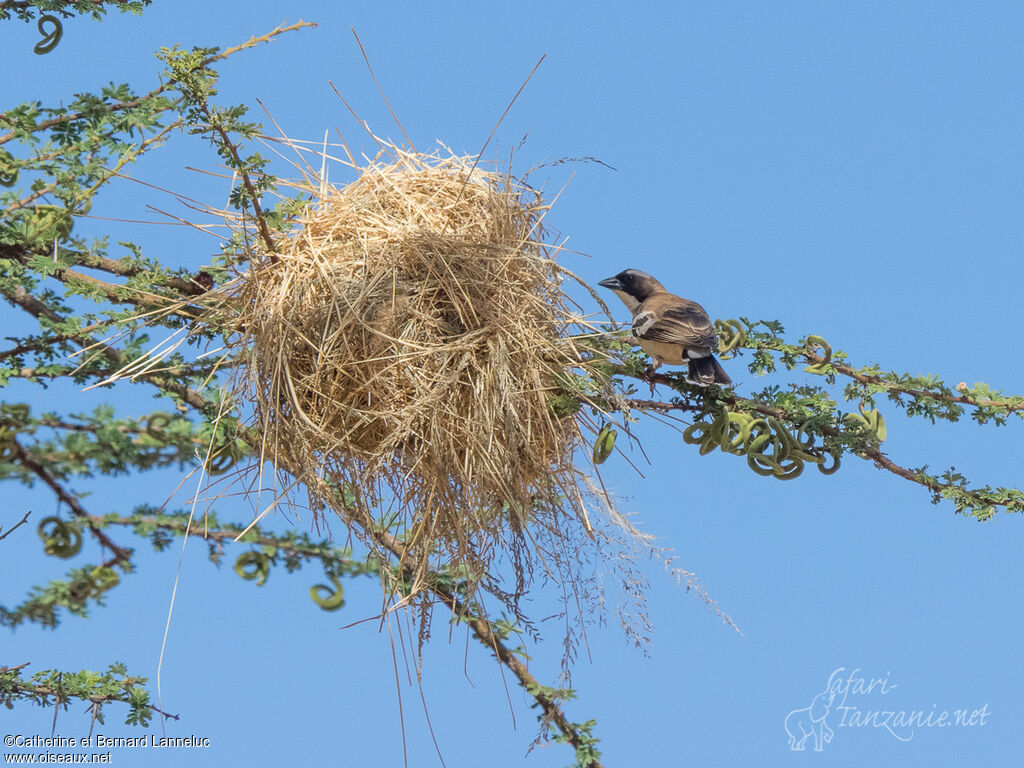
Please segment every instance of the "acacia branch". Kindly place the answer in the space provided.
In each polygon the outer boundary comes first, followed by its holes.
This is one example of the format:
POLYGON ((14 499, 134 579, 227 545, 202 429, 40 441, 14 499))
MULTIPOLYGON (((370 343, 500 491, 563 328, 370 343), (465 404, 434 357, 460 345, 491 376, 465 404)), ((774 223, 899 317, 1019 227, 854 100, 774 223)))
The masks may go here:
POLYGON ((67 490, 54 476, 47 468, 33 458, 12 435, 7 442, 11 449, 11 457, 38 476, 72 512, 75 516, 83 519, 92 534, 102 546, 110 550, 117 561, 123 565, 130 564, 131 550, 122 547, 117 544, 103 531, 90 522, 91 516, 82 506, 78 498, 67 490))
MULTIPOLYGON (((54 334, 54 336, 29 338, 18 343, 13 347, 6 350, 0 351, 0 360, 20 355, 26 352, 41 351, 63 342, 71 341, 74 334, 54 334)), ((80 333, 89 334, 118 322, 117 318, 108 318, 82 327, 80 333)), ((18 338, 6 337, 11 341, 18 341, 18 338)))
MULTIPOLYGON (((513 673, 524 690, 539 690, 533 697, 544 713, 545 720, 554 724, 575 749, 584 746, 578 732, 555 701, 544 693, 538 680, 531 674, 526 666, 497 636, 486 619, 476 616, 467 605, 451 592, 432 583, 429 588, 452 613, 465 621, 478 641, 492 651, 501 663, 513 673)), ((182 535, 186 534, 186 525, 180 521, 163 519, 158 517, 120 517, 116 518, 88 516, 93 525, 117 525, 132 526, 142 522, 182 535)), ((247 539, 245 543, 275 547, 283 552, 326 560, 329 556, 322 552, 282 541, 274 537, 262 535, 252 539, 247 539)), ((229 529, 206 529, 196 526, 187 529, 189 536, 220 542, 235 541, 240 531, 229 529)), ((396 538, 384 532, 373 535, 376 541, 402 562, 405 546, 396 538)), ((366 530, 372 530, 372 521, 367 515, 362 522, 366 530)), ((600 763, 591 763, 596 768, 600 768, 600 763)))
POLYGON ((3 215, 8 216, 16 211, 26 207, 38 199, 48 194, 58 188, 59 183, 55 181, 27 195, 20 200, 12 202, 9 206, 2 211, 3 215))
MULTIPOLYGON (((3 0, 0 4, 0 10, 23 10, 32 7, 38 8, 38 3, 27 0, 3 0)), ((112 5, 121 5, 125 4, 130 0, 83 0, 95 6, 112 5)), ((63 14, 67 18, 73 14, 62 7, 51 11, 63 14)), ((82 0, 77 1, 82 2, 82 0)))
MULTIPOLYGON (((205 58, 200 66, 204 67, 243 50, 256 46, 286 32, 298 30, 307 27, 316 27, 315 23, 300 21, 294 24, 280 26, 261 36, 252 36, 248 41, 213 54, 205 58)), ((170 79, 140 98, 105 105, 106 110, 112 113, 136 108, 166 92, 177 81, 170 79)), ((61 115, 34 125, 29 132, 43 131, 61 124, 84 119, 87 115, 81 111, 61 115)), ((180 107, 185 97, 180 97, 154 110, 154 115, 180 107)), ((0 136, 0 146, 14 138, 15 132, 11 131, 0 136)), ((0 121, 12 122, 6 113, 0 113, 0 121)))
MULTIPOLYGON (((91 695, 64 691, 59 688, 37 685, 16 680, 5 683, 4 696, 8 698, 15 697, 33 699, 45 706, 51 697, 55 699, 54 706, 66 705, 71 699, 77 699, 88 702, 95 707, 111 702, 116 702, 136 706, 128 695, 109 694, 101 695, 91 695)), ((152 712, 168 719, 178 720, 179 716, 166 712, 147 702, 143 706, 152 712)), ((0 666, 0 674, 17 671, 27 666, 29 662, 14 667, 0 666)))
MULTIPOLYGON (((241 177, 247 192, 249 200, 253 207, 253 212, 264 244, 272 258, 276 258, 277 245, 274 241, 261 206, 259 196, 248 173, 245 169, 237 147, 232 141, 223 127, 217 125, 213 127, 221 138, 222 146, 229 151, 237 166, 236 170, 241 177)), ((204 101, 201 107, 203 114, 209 119, 211 114, 204 101)))
MULTIPOLYGON (((216 411, 216 406, 202 396, 199 392, 169 375, 149 371, 137 374, 134 378, 151 384, 162 390, 173 394, 205 415, 216 411)), ((30 314, 37 319, 44 318, 58 325, 67 321, 62 316, 44 303, 29 293, 19 285, 13 292, 4 292, 4 297, 30 314)), ((128 361, 121 351, 83 332, 67 334, 67 338, 84 349, 94 350, 110 362, 115 371, 121 369, 128 361)))
MULTIPOLYGON (((235 542, 244 529, 231 527, 216 529, 211 529, 196 523, 188 525, 184 522, 165 516, 121 516, 115 517, 90 515, 89 519, 93 525, 104 527, 109 525, 130 526, 145 524, 174 533, 176 535, 192 537, 221 543, 228 542, 235 542)), ((330 561, 351 564, 354 560, 327 553, 316 547, 307 547, 299 543, 284 541, 271 535, 259 535, 255 537, 246 536, 243 543, 261 546, 269 546, 288 554, 317 559, 323 562, 330 561)))
MULTIPOLYGON (((4 539, 13 533, 17 528, 26 523, 28 519, 32 512, 30 511, 25 513, 25 514, 21 520, 5 532, 0 535, 0 540, 4 539)), ((0 527, 0 531, 3 531, 2 527, 0 527)))
MULTIPOLYGON (((127 263, 127 259, 115 259, 89 253, 74 253, 77 263, 82 266, 107 272, 125 278, 135 277, 142 273, 142 268, 136 264, 127 263)), ((193 280, 187 280, 167 275, 161 276, 162 284, 184 296, 194 295, 204 292, 204 288, 193 280)))
MULTIPOLYGON (((153 90, 144 96, 124 102, 118 102, 104 106, 108 112, 112 113, 136 108, 160 95, 170 87, 170 83, 166 83, 153 90)), ((33 133, 50 129, 61 124, 81 120, 87 116, 83 113, 77 112, 62 115, 37 123, 28 130, 33 133)), ((179 98, 155 109, 153 114, 158 114, 179 106, 182 100, 179 98)), ((0 146, 15 137, 15 132, 11 131, 0 136, 0 146)), ((0 113, 0 121, 11 122, 6 113, 0 113)))
MULTIPOLYGON (((873 462, 875 466, 921 486, 938 496, 954 488, 978 506, 994 506, 1021 511, 1021 502, 1010 499, 1005 500, 985 498, 975 491, 944 482, 921 471, 912 470, 897 463, 875 446, 866 445, 857 447, 853 453, 863 459, 873 462)), ((749 398, 745 398, 727 390, 721 390, 716 397, 726 404, 748 412, 752 411, 781 420, 795 427, 799 427, 803 424, 784 409, 767 405, 749 398)), ((687 386, 681 374, 663 374, 649 371, 641 375, 630 374, 624 366, 618 366, 613 370, 616 375, 627 376, 646 383, 666 385, 678 391, 681 386, 687 386)), ((639 410, 697 412, 703 411, 700 407, 689 403, 633 399, 625 402, 639 410)), ((842 432, 836 427, 822 424, 819 428, 823 436, 839 438, 842 432)))
POLYGON ((28 341, 19 343, 13 347, 6 350, 0 351, 0 360, 12 357, 16 357, 27 352, 31 352, 40 351, 55 344, 68 340, 68 336, 64 334, 59 334, 48 338, 32 339, 28 341))
MULTIPOLYGON (((69 286, 100 291, 106 300, 115 304, 129 304, 164 308, 182 304, 181 298, 164 296, 114 283, 109 283, 81 272, 62 266, 49 273, 53 278, 69 286)), ((117 270, 118 260, 81 254, 81 265, 99 269, 123 276, 133 276, 142 270, 123 268, 117 270)), ((34 254, 27 250, 9 246, 0 246, 0 258, 6 258, 29 267, 34 254)), ((205 291, 197 283, 166 276, 163 282, 183 295, 195 295, 205 291)), ((193 319, 204 312, 201 308, 184 305, 174 313, 188 319, 193 319)), ((73 252, 61 250, 65 254, 73 252)))
MULTIPOLYGON (((475 638, 494 653, 495 657, 513 673, 522 688, 530 694, 544 713, 544 720, 554 724, 573 748, 579 750, 586 746, 581 735, 573 723, 568 720, 558 703, 543 692, 543 687, 526 666, 498 637, 487 620, 475 614, 468 605, 452 592, 428 580, 427 587, 444 605, 469 626, 475 638)), ((360 525, 374 540, 377 544, 395 556, 406 577, 414 577, 413 569, 405 564, 410 560, 405 546, 398 538, 385 531, 380 531, 369 514, 363 508, 349 510, 353 518, 357 518, 360 525)), ((602 768, 602 764, 594 759, 589 765, 595 768, 602 768)))
POLYGON ((800 354, 813 364, 828 365, 837 372, 864 385, 880 387, 893 394, 902 394, 919 399, 939 401, 951 404, 966 405, 977 408, 990 408, 1012 413, 1024 410, 1024 403, 1010 403, 988 399, 978 399, 967 396, 903 386, 897 383, 886 380, 883 376, 876 374, 865 374, 846 364, 827 359, 810 350, 801 350, 800 354))
MULTIPOLYGON (((544 721, 553 723, 575 750, 583 749, 585 745, 575 725, 569 721, 556 701, 544 693, 538 680, 531 674, 526 666, 494 633, 489 622, 484 619, 468 613, 467 608, 454 595, 447 599, 438 590, 434 590, 445 604, 449 606, 454 615, 467 617, 466 622, 479 642, 492 650, 497 659, 507 667, 516 677, 521 687, 528 692, 532 690, 537 692, 531 694, 544 713, 544 721)), ((602 764, 595 759, 588 764, 594 768, 602 768, 602 764)))

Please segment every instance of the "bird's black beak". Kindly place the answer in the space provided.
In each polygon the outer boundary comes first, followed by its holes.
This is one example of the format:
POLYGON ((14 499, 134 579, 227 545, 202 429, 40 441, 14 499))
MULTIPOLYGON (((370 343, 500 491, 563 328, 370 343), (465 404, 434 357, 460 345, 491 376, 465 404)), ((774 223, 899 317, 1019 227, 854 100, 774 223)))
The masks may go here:
POLYGON ((611 290, 622 290, 622 285, 620 281, 617 277, 610 277, 599 282, 598 285, 607 288, 611 290))

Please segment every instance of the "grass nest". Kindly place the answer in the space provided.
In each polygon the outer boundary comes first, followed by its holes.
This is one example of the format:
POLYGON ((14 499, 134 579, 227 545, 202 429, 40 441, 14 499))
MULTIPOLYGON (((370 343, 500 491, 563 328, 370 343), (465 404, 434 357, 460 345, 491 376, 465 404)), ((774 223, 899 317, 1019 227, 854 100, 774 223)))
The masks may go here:
POLYGON ((542 223, 548 207, 538 192, 507 174, 476 167, 472 158, 410 152, 391 146, 389 154, 359 168, 357 179, 339 189, 325 184, 307 190, 312 197, 291 233, 280 238, 275 252, 253 253, 249 271, 238 284, 240 384, 253 405, 266 459, 307 489, 315 509, 335 511, 355 535, 392 563, 395 550, 381 553, 382 542, 399 543, 404 594, 417 594, 434 572, 454 573, 470 589, 493 580, 495 571, 510 563, 516 585, 501 594, 518 600, 538 563, 552 576, 593 537, 588 518, 588 484, 573 460, 584 439, 577 417, 553 407, 552 396, 564 389, 566 378, 588 365, 575 340, 588 330, 562 289, 570 275, 554 262, 557 248, 546 244, 542 223))

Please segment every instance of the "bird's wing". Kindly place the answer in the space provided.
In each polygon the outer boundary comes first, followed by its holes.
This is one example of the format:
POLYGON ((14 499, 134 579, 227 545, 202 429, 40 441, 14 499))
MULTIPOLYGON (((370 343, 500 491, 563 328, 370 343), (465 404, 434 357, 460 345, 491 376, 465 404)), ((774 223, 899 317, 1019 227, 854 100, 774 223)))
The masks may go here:
POLYGON ((633 320, 633 333, 637 338, 657 342, 677 344, 692 347, 700 347, 712 350, 717 348, 718 338, 717 333, 705 310, 697 303, 669 294, 657 294, 643 302, 638 308, 633 320))

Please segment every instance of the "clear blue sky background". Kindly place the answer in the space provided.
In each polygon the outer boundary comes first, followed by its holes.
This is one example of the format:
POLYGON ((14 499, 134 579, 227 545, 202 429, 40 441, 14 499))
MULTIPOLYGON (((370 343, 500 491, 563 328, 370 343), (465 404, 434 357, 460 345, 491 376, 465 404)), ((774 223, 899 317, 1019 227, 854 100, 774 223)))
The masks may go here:
MULTIPOLYGON (((371 146, 326 82, 330 79, 378 133, 400 138, 366 71, 349 27, 357 29, 388 97, 418 147, 441 140, 457 151, 478 152, 516 89, 542 54, 548 57, 501 127, 486 157, 504 157, 528 131, 516 168, 568 156, 594 155, 618 170, 588 164, 539 172, 553 193, 576 171, 549 220, 586 256, 566 256, 570 266, 593 283, 628 266, 647 269, 718 317, 779 318, 793 338, 818 333, 859 363, 1024 391, 1019 339, 1024 219, 1024 7, 1017 3, 565 3, 199 2, 157 3, 142 16, 68 22, 56 52, 34 57, 35 28, 9 21, 2 30, 3 107, 38 96, 51 103, 115 79, 148 91, 159 68, 151 52, 161 45, 230 45, 300 17, 320 25, 233 58, 221 66, 223 103, 264 101, 289 136, 316 140, 335 127, 368 152, 371 146)), ((590 656, 576 665, 571 719, 595 719, 606 765, 1019 766, 1024 749, 1019 643, 1022 629, 1021 519, 1004 516, 984 525, 930 504, 926 491, 852 458, 828 479, 813 472, 789 484, 757 477, 738 458, 717 453, 702 459, 672 431, 647 421, 639 429, 651 461, 642 480, 619 458, 607 463, 604 477, 639 523, 675 552, 744 631, 737 635, 648 563, 653 634, 647 656, 628 646, 615 623, 589 633, 590 656), (790 752, 783 725, 787 712, 807 705, 837 667, 889 679, 890 693, 849 699, 862 710, 989 709, 983 728, 919 728, 904 742, 881 729, 839 727, 822 754, 790 752)), ((403 753, 391 644, 373 623, 338 631, 377 610, 380 590, 370 579, 347 583, 348 605, 341 614, 322 613, 306 597, 316 570, 293 577, 276 571, 262 590, 206 562, 203 544, 192 540, 186 553, 163 677, 163 706, 182 715, 165 733, 210 737, 209 751, 115 751, 114 765, 402 765, 403 753)), ((535 732, 534 714, 485 652, 458 630, 449 643, 441 619, 424 661, 424 699, 447 766, 563 766, 572 752, 559 744, 523 756, 535 732)), ((88 621, 69 617, 56 633, 27 627, 0 639, 0 663, 76 669, 118 660, 153 679, 178 555, 143 552, 140 567, 88 621)), ((890 427, 886 450, 900 464, 958 468, 980 483, 1020 486, 1019 423, 1003 428, 911 422, 883 404, 890 427)), ((134 176, 221 206, 226 182, 186 171, 185 165, 213 169, 217 159, 195 139, 181 138, 135 167, 134 176)), ((0 600, 14 604, 34 584, 61 575, 66 564, 44 557, 30 529, 0 548, 0 600)), ((124 227, 114 233, 166 261, 198 266, 217 250, 215 240, 173 227, 124 227)), ((88 485, 94 512, 123 511, 142 500, 163 501, 180 476, 167 472, 88 485)), ((419 698, 399 662, 409 766, 439 766, 419 698)), ((168 196, 126 183, 107 193, 93 209, 99 215, 155 220, 147 205, 180 211, 168 196)), ((2 522, 54 509, 48 491, 7 487, 2 522)), ((23 707, 0 713, 0 732, 48 735, 53 712, 23 707)), ((547 643, 531 649, 533 673, 553 683, 560 653, 558 623, 550 623, 547 643)), ((110 395, 56 388, 48 404, 89 408, 110 395)), ((58 732, 79 736, 89 728, 80 706, 58 716, 58 732)), ((124 413, 143 413, 153 402, 127 385, 117 391, 124 413)), ((741 393, 767 385, 729 362, 741 393)), ((34 388, 14 386, 3 397, 45 405, 34 388)), ((110 706, 104 735, 133 735, 110 706)), ((244 520, 249 508, 240 502, 221 507, 222 514, 244 520)))

